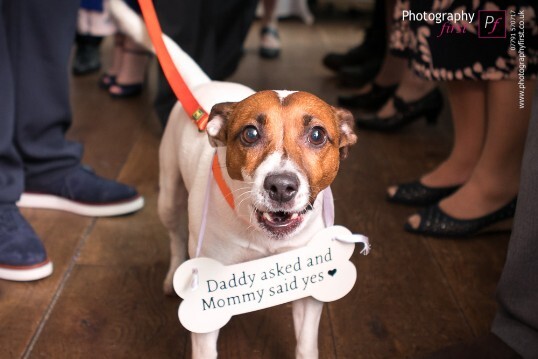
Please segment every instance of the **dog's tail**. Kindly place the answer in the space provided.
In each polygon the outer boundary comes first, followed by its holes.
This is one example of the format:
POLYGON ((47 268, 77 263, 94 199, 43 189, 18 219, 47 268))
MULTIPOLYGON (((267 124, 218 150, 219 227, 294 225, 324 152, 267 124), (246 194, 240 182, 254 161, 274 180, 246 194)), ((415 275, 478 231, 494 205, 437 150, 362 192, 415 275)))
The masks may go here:
MULTIPOLYGON (((130 37, 136 42, 143 46, 155 54, 155 50, 151 41, 144 22, 123 0, 110 0, 110 11, 118 26, 121 31, 130 37)), ((175 65, 189 88, 194 88, 202 84, 210 82, 211 80, 192 58, 186 53, 171 39, 167 36, 163 34, 163 39, 167 49, 175 65)))

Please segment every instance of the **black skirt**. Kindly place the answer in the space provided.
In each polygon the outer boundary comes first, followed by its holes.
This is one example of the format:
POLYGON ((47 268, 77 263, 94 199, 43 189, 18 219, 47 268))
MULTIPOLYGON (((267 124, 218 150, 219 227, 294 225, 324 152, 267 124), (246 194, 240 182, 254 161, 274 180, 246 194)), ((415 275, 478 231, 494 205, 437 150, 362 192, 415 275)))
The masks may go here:
POLYGON ((433 80, 492 80, 526 78, 535 78, 538 71, 538 5, 525 1, 476 1, 447 0, 419 1, 399 0, 396 5, 390 46, 392 53, 409 58, 411 68, 421 77, 433 80))

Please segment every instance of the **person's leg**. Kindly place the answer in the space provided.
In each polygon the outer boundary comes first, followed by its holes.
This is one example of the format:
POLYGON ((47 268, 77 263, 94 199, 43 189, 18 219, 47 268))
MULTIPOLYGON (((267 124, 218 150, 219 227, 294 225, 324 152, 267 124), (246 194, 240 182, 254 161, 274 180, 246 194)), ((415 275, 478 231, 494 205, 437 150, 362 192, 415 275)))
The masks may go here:
POLYGON ((73 42, 78 4, 70 0, 57 0, 45 3, 39 0, 7 1, 8 45, 15 76, 15 119, 16 123, 15 142, 24 162, 27 181, 40 176, 58 178, 63 176, 80 162, 82 148, 79 144, 67 141, 64 136, 71 123, 68 76, 68 61, 73 42))
POLYGON ((365 33, 362 42, 348 50, 346 53, 329 53, 322 59, 322 63, 329 69, 338 73, 343 68, 363 65, 371 60, 380 61, 383 57, 385 53, 387 34, 387 24, 392 24, 392 19, 387 23, 386 21, 388 13, 394 9, 389 7, 394 5, 394 2, 387 4, 385 0, 376 0, 372 17, 372 21, 365 33))
MULTIPOLYGON (((466 219, 480 217, 501 207, 510 201, 518 193, 522 157, 530 113, 530 106, 524 109, 518 109, 518 88, 515 81, 490 81, 487 87, 487 129, 483 150, 470 178, 462 188, 452 196, 441 202, 440 206, 445 212, 458 218, 466 219)), ((526 96, 531 97, 533 91, 528 89, 526 96)), ((528 84, 527 88, 531 90, 533 86, 528 84)))
POLYGON ((209 51, 214 53, 213 61, 215 61, 212 79, 221 80, 225 79, 233 74, 237 68, 243 55, 244 51, 243 45, 247 35, 255 18, 255 11, 259 0, 230 0, 226 1, 214 0, 210 0, 210 6, 214 10, 212 18, 216 25, 212 30, 213 34, 209 34, 214 38, 213 48, 209 51))
MULTIPOLYGON (((205 0, 193 1, 155 0, 155 6, 164 32, 176 42, 192 57, 211 79, 222 80, 231 75, 236 68, 242 56, 243 43, 254 17, 257 0, 205 0)), ((154 107, 163 126, 165 126, 170 112, 177 100, 164 75, 159 70, 158 89, 154 107)))
POLYGON ((278 19, 276 11, 277 0, 262 0, 263 8, 263 15, 261 19, 261 25, 264 26, 272 26, 276 28, 278 25, 278 19))
POLYGON ((9 52, 13 69, 15 86, 15 145, 24 163, 25 177, 25 191, 17 205, 26 207, 58 209, 91 216, 107 216, 131 213, 141 208, 144 202, 134 189, 119 183, 101 178, 81 165, 82 145, 66 140, 65 134, 71 123, 71 114, 69 97, 68 65, 75 29, 75 23, 78 4, 70 0, 58 0, 50 1, 28 0, 26 1, 9 1, 4 6, 7 12, 5 17, 9 52))
POLYGON ((510 239, 506 261, 497 290, 499 308, 491 330, 507 344, 525 358, 538 358, 538 260, 538 220, 538 188, 537 184, 538 174, 538 96, 534 95, 533 114, 531 118, 522 167, 520 189, 516 211, 513 231, 510 239))
POLYGON ((402 78, 407 70, 407 59, 393 55, 389 53, 384 58, 380 70, 372 81, 354 91, 354 95, 348 96, 339 96, 338 101, 339 99, 340 104, 345 106, 347 104, 353 107, 353 102, 351 99, 356 97, 356 95, 362 95, 371 92, 374 86, 387 87, 398 85, 402 80, 402 78))
POLYGON ((113 47, 110 65, 106 71, 101 77, 99 81, 99 86, 103 89, 108 90, 112 84, 116 83, 116 77, 121 67, 122 60, 123 54, 123 49, 125 41, 126 36, 121 33, 116 33, 114 36, 114 47, 113 47))
POLYGON ((110 94, 116 97, 127 97, 137 95, 141 93, 143 89, 144 80, 146 75, 146 70, 151 57, 151 55, 145 48, 138 44, 128 37, 126 37, 121 52, 121 62, 115 76, 115 82, 110 85, 109 90, 110 94))
POLYGON ((100 51, 100 47, 103 37, 101 36, 95 36, 87 34, 82 34, 77 32, 75 39, 76 49, 73 60, 72 69, 74 75, 83 75, 90 74, 97 71, 101 68, 100 51))
POLYGON ((347 86, 360 87, 366 83, 371 81, 380 69, 384 56, 386 56, 390 37, 388 35, 392 28, 394 12, 396 0, 380 0, 375 3, 374 17, 373 22, 366 34, 366 38, 362 44, 350 50, 345 55, 329 54, 323 58, 323 63, 329 68, 337 71, 342 84, 347 86))
MULTIPOLYGON (((7 15, 1 12, 0 21, 0 84, 0 126, 1 129, 0 134, 0 203, 13 203, 18 200, 23 190, 24 184, 24 173, 22 160, 17 152, 13 142, 15 127, 15 110, 14 81, 11 70, 11 61, 8 50, 4 19, 7 15)), ((0 12, 2 9, 4 0, 0 0, 0 12)))
POLYGON ((280 55, 281 44, 278 31, 278 15, 276 11, 277 0, 262 0, 263 8, 263 15, 261 21, 260 44, 259 53, 261 57, 269 59, 275 58, 280 55))
MULTIPOLYGON (((522 157, 525 137, 530 113, 530 108, 518 109, 518 91, 517 84, 513 81, 488 81, 486 88, 486 113, 487 119, 484 144, 478 160, 468 180, 459 190, 439 203, 440 209, 446 214, 454 218, 465 220, 469 220, 482 217, 498 210, 509 204, 518 192, 522 157)), ((418 228, 422 219, 420 215, 416 214, 410 217, 408 222, 413 229, 418 228)), ((526 97, 531 97, 533 90, 531 83, 527 83, 526 97)), ((470 121, 472 116, 466 119, 470 121)))
MULTIPOLYGON (((485 135, 486 109, 485 82, 468 82, 454 81, 447 83, 448 97, 451 109, 454 133, 454 143, 450 155, 434 169, 421 177, 419 181, 392 186, 387 189, 387 196, 391 201, 417 205, 430 205, 449 195, 455 191, 457 186, 461 185, 467 181, 471 174, 481 153, 485 135)), ((416 217, 413 221, 417 221, 416 217)))
POLYGON ((477 162, 482 150, 485 135, 486 117, 486 106, 485 83, 478 81, 453 81, 447 83, 448 96, 452 117, 454 136, 454 143, 450 154, 447 159, 434 169, 421 178, 421 183, 430 187, 443 187, 461 185, 468 180, 477 162))
MULTIPOLYGON (((189 54, 208 75, 212 77, 209 66, 196 49, 198 45, 204 42, 200 37, 201 28, 206 23, 201 20, 202 16, 201 13, 202 1, 155 0, 154 4, 163 32, 180 45, 185 52, 189 54)), ((155 110, 163 127, 166 125, 168 118, 173 106, 177 103, 177 99, 161 69, 159 68, 157 82, 157 92, 154 103, 155 110)))
POLYGON ((46 252, 41 242, 33 230, 21 215, 15 204, 23 191, 24 183, 24 176, 23 163, 14 145, 15 125, 15 84, 13 76, 11 59, 9 55, 9 48, 7 42, 7 27, 5 19, 11 15, 4 11, 4 0, 0 0, 0 84, 0 145, 0 279, 24 281, 40 279, 52 274, 52 263, 48 260, 46 252))

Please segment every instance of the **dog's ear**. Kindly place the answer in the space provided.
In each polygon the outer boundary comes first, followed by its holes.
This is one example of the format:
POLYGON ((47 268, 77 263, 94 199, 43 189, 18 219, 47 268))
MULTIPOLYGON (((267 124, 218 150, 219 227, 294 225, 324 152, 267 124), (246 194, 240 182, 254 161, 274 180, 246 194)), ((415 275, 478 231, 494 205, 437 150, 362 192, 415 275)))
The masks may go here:
POLYGON ((206 128, 208 135, 210 144, 214 147, 226 146, 227 138, 227 126, 229 117, 235 107, 236 103, 232 102, 227 102, 223 103, 220 103, 213 106, 209 115, 208 123, 206 128))
POLYGON ((340 158, 344 159, 348 156, 349 147, 357 142, 357 137, 353 130, 354 124, 354 118, 350 111, 346 110, 347 109, 333 107, 333 109, 339 122, 340 138, 339 146, 340 150, 340 158))

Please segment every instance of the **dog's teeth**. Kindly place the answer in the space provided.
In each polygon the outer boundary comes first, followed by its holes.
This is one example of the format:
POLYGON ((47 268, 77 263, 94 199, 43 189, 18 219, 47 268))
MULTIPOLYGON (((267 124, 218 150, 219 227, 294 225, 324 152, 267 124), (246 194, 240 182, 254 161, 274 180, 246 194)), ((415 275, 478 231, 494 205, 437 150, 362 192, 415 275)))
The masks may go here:
POLYGON ((268 212, 264 212, 263 215, 264 218, 269 221, 272 221, 272 218, 268 212))
POLYGON ((294 213, 291 217, 292 221, 293 220, 297 218, 298 218, 298 213, 294 213))

